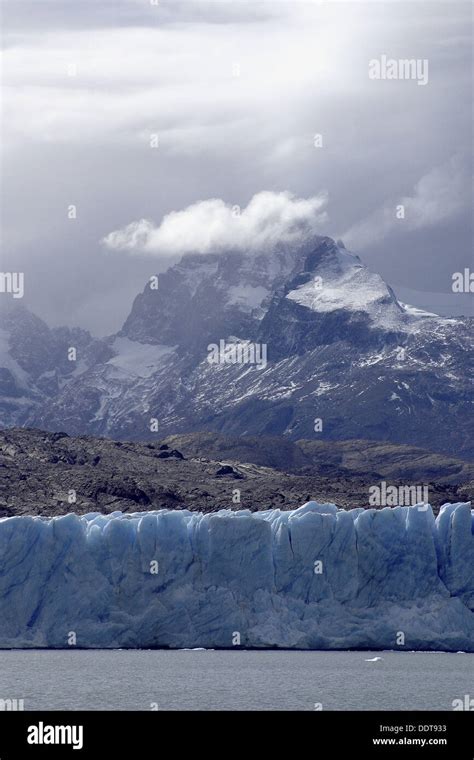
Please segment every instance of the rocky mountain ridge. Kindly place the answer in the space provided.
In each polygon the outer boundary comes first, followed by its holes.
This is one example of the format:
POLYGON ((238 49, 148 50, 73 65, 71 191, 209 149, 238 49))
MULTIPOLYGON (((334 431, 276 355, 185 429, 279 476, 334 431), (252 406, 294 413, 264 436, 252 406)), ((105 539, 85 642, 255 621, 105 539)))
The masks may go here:
POLYGON ((276 436, 319 441, 361 439, 410 445, 468 460, 474 452, 470 422, 472 413, 472 319, 439 317, 402 304, 379 275, 371 273, 356 256, 328 237, 319 237, 294 248, 279 247, 259 254, 227 251, 220 254, 188 255, 159 277, 158 290, 148 284, 135 300, 129 316, 118 333, 98 341, 81 330, 49 331, 42 321, 16 307, 22 318, 11 317, 4 322, 0 353, 0 422, 6 427, 15 425, 36 427, 78 435, 106 436, 123 440, 155 440, 157 427, 160 437, 191 432, 211 431, 229 436, 276 436), (248 362, 209 362, 209 347, 221 343, 245 350, 251 345, 265 346, 265 365, 248 362), (77 348, 77 360, 71 363, 66 356, 70 344, 77 348))

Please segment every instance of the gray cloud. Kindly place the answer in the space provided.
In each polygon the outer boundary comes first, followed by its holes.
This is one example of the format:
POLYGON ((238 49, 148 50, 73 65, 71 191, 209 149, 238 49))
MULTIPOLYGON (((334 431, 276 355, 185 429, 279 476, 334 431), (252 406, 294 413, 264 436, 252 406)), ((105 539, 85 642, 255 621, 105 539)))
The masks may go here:
POLYGON ((455 219, 470 209, 470 194, 471 180, 467 158, 457 154, 444 164, 433 168, 417 182, 411 194, 396 198, 373 212, 368 218, 358 223, 343 234, 344 239, 352 246, 363 249, 381 241, 394 231, 405 227, 409 231, 439 226, 450 220, 455 219))
POLYGON ((3 0, 2 9, 6 25, 10 33, 23 33, 27 28, 44 29, 84 29, 143 26, 142 27, 181 23, 200 23, 223 24, 235 22, 254 23, 277 15, 285 10, 286 3, 251 0, 240 0, 233 2, 226 0, 79 0, 9 0, 3 0))
POLYGON ((470 213, 459 201, 459 178, 470 172, 471 126, 471 53, 466 41, 471 13, 466 3, 229 3, 163 2, 159 15, 145 2, 59 0, 29 3, 16 0, 5 5, 2 138, 6 148, 3 170, 2 224, 4 269, 25 272, 25 301, 51 324, 81 324, 100 334, 117 329, 148 276, 165 267, 177 257, 169 248, 165 257, 108 250, 99 242, 113 230, 122 230, 133 220, 158 220, 207 198, 220 198, 225 205, 246 207, 258 191, 287 192, 298 198, 314 198, 327 189, 328 199, 323 234, 360 236, 356 251, 389 281, 414 293, 445 293, 444 312, 458 309, 459 300, 450 291, 450 273, 471 264, 472 232, 470 213), (370 81, 367 61, 381 56, 429 58, 431 75, 425 88, 410 81, 370 81), (386 221, 386 210, 405 199, 410 213, 398 227, 386 221), (446 173, 454 154, 463 155, 463 166, 446 173), (67 220, 67 205, 77 205, 77 221, 67 220), (151 136, 158 134, 159 148, 151 148, 151 136), (315 147, 314 134, 322 135, 322 147, 315 147), (443 194, 443 177, 448 179, 450 191, 443 194), (69 76, 69 66, 76 66, 76 76, 69 76))

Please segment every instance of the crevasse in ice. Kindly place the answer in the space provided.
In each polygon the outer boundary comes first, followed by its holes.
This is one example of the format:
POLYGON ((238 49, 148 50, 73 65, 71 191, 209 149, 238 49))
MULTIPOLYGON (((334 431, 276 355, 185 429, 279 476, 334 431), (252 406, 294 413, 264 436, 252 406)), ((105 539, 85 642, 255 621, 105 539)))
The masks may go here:
POLYGON ((146 513, 78 516, 73 514, 55 518, 19 517, 0 519, 0 647, 279 647, 313 649, 339 648, 464 650, 474 652, 474 553, 473 514, 469 504, 444 505, 436 521, 429 506, 343 511, 332 505, 311 502, 294 511, 272 510, 258 513, 224 510, 212 514, 166 510, 146 513))

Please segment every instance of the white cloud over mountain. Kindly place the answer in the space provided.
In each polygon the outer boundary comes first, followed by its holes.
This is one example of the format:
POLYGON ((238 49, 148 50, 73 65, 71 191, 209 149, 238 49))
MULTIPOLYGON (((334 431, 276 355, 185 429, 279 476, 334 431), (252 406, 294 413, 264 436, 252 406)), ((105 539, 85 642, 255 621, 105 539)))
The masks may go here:
POLYGON ((166 215, 158 227, 146 219, 135 221, 123 228, 109 233, 103 240, 104 245, 111 250, 125 250, 134 253, 145 253, 159 256, 187 253, 214 253, 224 249, 251 250, 268 249, 276 243, 296 242, 319 231, 328 218, 325 209, 327 198, 325 192, 309 198, 298 198, 289 192, 274 192, 264 191, 255 194, 246 207, 231 206, 220 199, 211 199, 195 203, 180 211, 174 211, 166 215))

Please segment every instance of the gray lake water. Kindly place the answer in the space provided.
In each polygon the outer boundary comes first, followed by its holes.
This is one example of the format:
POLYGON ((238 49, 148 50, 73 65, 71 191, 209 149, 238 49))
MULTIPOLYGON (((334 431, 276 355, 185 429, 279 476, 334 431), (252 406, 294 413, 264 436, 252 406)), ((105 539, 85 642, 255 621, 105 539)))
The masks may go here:
POLYGON ((466 694, 474 695, 474 654, 375 652, 227 651, 105 650, 72 650, 62 651, 30 650, 26 651, 0 651, 0 699, 24 699, 24 710, 151 710, 216 710, 314 710, 318 703, 328 710, 451 710, 453 699, 463 699, 466 694), (372 662, 366 661, 374 657, 382 658, 372 662))

